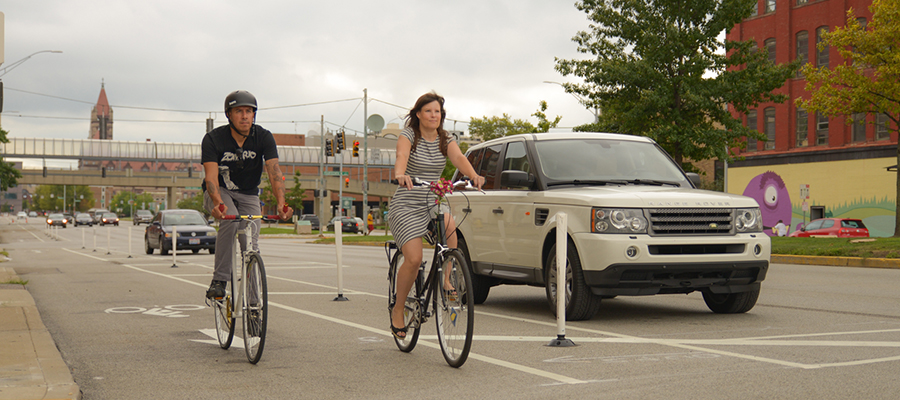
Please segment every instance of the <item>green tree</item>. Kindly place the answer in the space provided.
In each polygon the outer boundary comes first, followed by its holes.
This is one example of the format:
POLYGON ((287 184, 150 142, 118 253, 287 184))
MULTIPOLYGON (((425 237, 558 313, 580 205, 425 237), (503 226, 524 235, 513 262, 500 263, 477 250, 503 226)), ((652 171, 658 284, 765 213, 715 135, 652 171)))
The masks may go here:
MULTIPOLYGON (((445 166, 441 174, 441 178, 447 179, 447 180, 451 179, 454 173, 456 172, 457 168, 451 163, 448 158, 445 163, 445 166)), ((460 150, 464 155, 468 150, 469 146, 468 143, 459 143, 460 150)))
MULTIPOLYGON (((305 189, 302 188, 302 184, 300 180, 301 175, 300 171, 295 170, 293 176, 294 186, 286 191, 285 196, 285 203, 296 211, 293 213, 299 215, 303 213, 303 201, 305 198, 305 189)), ((274 194, 271 195, 274 201, 274 194)), ((270 188, 268 192, 272 192, 270 188)))
POLYGON ((469 131, 470 135, 485 141, 501 137, 518 134, 546 132, 550 129, 556 127, 561 119, 561 116, 556 116, 552 122, 547 119, 545 112, 548 107, 546 101, 540 101, 540 107, 536 112, 531 115, 538 119, 538 125, 536 126, 526 120, 518 119, 513 119, 509 115, 504 113, 502 117, 497 116, 478 118, 470 117, 469 131))
MULTIPOLYGON (((858 23, 853 9, 848 10, 846 26, 837 28, 823 36, 823 41, 818 45, 821 50, 828 46, 838 49, 842 57, 842 63, 831 69, 827 67, 817 68, 812 64, 804 65, 801 71, 806 77, 807 83, 806 89, 812 94, 809 99, 796 99, 797 106, 806 108, 808 112, 819 112, 829 116, 850 115, 854 113, 884 114, 892 121, 895 133, 900 125, 900 51, 900 0, 874 0, 871 6, 872 18, 864 30, 858 23)), ((900 237, 900 174, 897 174, 896 191, 895 228, 893 237, 900 237)), ((897 161, 900 165, 900 142, 897 148, 897 161)))
MULTIPOLYGON (((6 191, 9 187, 13 187, 17 185, 17 179, 22 177, 21 173, 16 169, 15 169, 13 164, 3 161, 1 153, 0 155, 0 191, 6 191)), ((0 128, 0 143, 8 143, 9 141, 7 138, 8 132, 0 128)))
POLYGON ((146 206, 145 208, 149 209, 149 205, 154 202, 152 195, 148 193, 135 194, 133 191, 118 191, 112 198, 108 208, 112 211, 116 212, 123 217, 132 217, 132 210, 136 210, 141 209, 142 205, 146 206), (131 203, 129 202, 133 199, 133 208, 131 203), (117 211, 120 207, 122 211, 117 211))
POLYGON ((176 203, 176 207, 180 209, 192 209, 201 212, 204 216, 209 217, 209 213, 203 206, 203 193, 198 193, 192 197, 184 198, 176 203))
POLYGON ((62 185, 39 185, 32 195, 31 209, 35 210, 50 211, 72 211, 74 203, 74 211, 85 211, 94 201, 93 194, 88 186, 65 185, 65 189, 62 185), (75 202, 76 198, 79 201, 75 202))
POLYGON ((765 141, 765 136, 747 128, 729 112, 727 105, 732 105, 739 113, 764 101, 784 102, 786 95, 771 93, 797 72, 798 63, 776 65, 768 61, 766 52, 756 51, 755 42, 718 41, 719 35, 750 15, 751 8, 758 0, 581 0, 575 6, 588 15, 591 31, 579 31, 573 39, 579 52, 590 55, 591 59, 556 59, 556 70, 566 76, 572 75, 582 78, 585 82, 564 84, 566 91, 580 95, 586 108, 603 110, 598 123, 586 127, 649 137, 658 142, 681 165, 687 159, 702 160, 716 157, 723 160, 730 159, 730 148, 745 146, 741 137, 750 136, 765 141))

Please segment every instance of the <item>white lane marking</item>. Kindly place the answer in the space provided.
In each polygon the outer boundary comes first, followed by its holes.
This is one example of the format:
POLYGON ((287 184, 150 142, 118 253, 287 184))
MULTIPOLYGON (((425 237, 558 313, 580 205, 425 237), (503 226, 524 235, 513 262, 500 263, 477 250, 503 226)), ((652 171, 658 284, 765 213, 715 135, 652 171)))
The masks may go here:
POLYGON ((42 242, 46 242, 46 241, 42 239, 34 233, 30 229, 26 229, 26 227, 20 225, 21 229, 27 232, 42 242))
MULTIPOLYGON (((204 340, 188 339, 191 341, 201 343, 211 344, 219 346, 216 329, 201 329, 200 332, 212 338, 212 340, 204 340)), ((231 347, 244 348, 244 342, 242 338, 237 335, 234 335, 231 347)))

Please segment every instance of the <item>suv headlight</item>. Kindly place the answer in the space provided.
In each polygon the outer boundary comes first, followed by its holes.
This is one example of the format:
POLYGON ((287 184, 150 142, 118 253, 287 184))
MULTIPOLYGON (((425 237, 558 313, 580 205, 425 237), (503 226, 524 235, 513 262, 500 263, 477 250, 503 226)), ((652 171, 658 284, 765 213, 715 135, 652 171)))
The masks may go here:
POLYGON ((737 233, 756 232, 762 232, 763 229, 761 215, 759 208, 741 208, 739 209, 735 209, 735 229, 737 233))
POLYGON ((642 209, 620 209, 598 208, 592 208, 592 214, 591 218, 592 232, 597 233, 617 233, 622 234, 647 233, 648 224, 642 209))

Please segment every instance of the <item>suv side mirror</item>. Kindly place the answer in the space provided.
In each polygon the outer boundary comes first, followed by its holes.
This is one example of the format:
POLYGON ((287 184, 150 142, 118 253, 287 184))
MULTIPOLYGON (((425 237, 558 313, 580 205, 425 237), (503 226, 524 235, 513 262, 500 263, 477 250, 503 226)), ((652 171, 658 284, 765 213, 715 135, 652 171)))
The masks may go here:
POLYGON ((693 184, 694 188, 699 188, 701 183, 699 174, 692 172, 685 173, 692 184, 693 184))
POLYGON ((527 172, 516 170, 506 170, 501 172, 500 182, 502 187, 532 189, 534 182, 534 176, 527 172))

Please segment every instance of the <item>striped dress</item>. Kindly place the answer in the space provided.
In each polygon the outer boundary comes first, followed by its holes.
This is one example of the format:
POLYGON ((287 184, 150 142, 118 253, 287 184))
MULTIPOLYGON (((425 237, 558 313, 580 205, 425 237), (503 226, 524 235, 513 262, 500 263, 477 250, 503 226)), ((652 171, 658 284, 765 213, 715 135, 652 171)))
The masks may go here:
MULTIPOLYGON (((410 240, 423 237, 427 230, 427 226, 433 214, 437 209, 434 204, 435 196, 428 187, 414 188, 410 190, 399 186, 389 204, 388 221, 396 243, 400 248, 410 240)), ((441 153, 438 139, 430 143, 422 138, 409 156, 406 171, 406 175, 428 181, 438 181, 446 163, 446 158, 441 153)), ((414 131, 409 126, 400 133, 412 143, 414 142, 414 131)), ((449 140, 453 140, 451 135, 449 140)))

